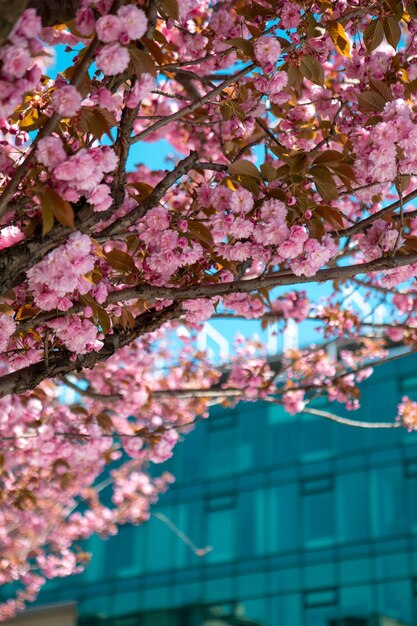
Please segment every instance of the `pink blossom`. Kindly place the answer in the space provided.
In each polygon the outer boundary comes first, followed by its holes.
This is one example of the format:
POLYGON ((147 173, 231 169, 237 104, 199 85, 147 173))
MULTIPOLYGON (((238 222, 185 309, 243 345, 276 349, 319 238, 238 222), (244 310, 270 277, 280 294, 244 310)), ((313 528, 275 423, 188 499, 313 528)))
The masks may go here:
POLYGON ((89 197, 89 201, 93 206, 93 210, 97 212, 106 211, 110 207, 112 203, 112 199, 109 186, 104 184, 102 184, 97 187, 89 197))
POLYGON ((123 23, 119 16, 109 14, 98 18, 96 25, 96 29, 97 35, 100 40, 105 43, 109 43, 116 42, 119 38, 122 32, 123 28, 123 23))
POLYGON ((76 25, 79 32, 83 35, 88 36, 93 34, 95 27, 95 23, 94 14, 90 7, 82 7, 77 10, 76 17, 76 25))
POLYGON ((48 136, 50 137, 45 137, 39 140, 37 147, 36 154, 39 162, 48 167, 53 168, 66 160, 66 154, 64 149, 62 140, 58 137, 54 136, 48 136))
POLYGON ((80 110, 82 98, 81 95, 75 87, 71 85, 66 85, 54 91, 51 99, 51 103, 54 110, 64 117, 73 117, 80 110))
POLYGON ((21 78, 25 73, 31 64, 32 60, 29 52, 26 47, 19 45, 11 45, 4 47, 0 54, 0 57, 3 63, 2 68, 3 73, 10 77, 17 78, 21 78))
POLYGON ((287 412, 292 415, 302 412, 305 407, 304 394, 304 390, 298 390, 296 391, 289 391, 283 394, 282 398, 284 407, 287 412))
POLYGON ((184 309, 185 309, 187 321, 194 323, 201 323, 209 319, 213 315, 215 311, 214 306, 216 301, 212 299, 199 299, 197 300, 187 300, 182 303, 184 309))
POLYGON ((241 188, 232 193, 230 200, 230 207, 234 212, 239 213, 246 213, 250 211, 254 206, 254 202, 252 194, 248 190, 241 188))
POLYGON ((16 37, 27 39, 33 39, 39 36, 41 32, 42 25, 40 16, 38 16, 35 9, 30 8, 25 10, 15 26, 12 32, 9 36, 10 40, 14 41, 16 37))
POLYGON ((263 68, 265 72, 269 73, 273 68, 275 64, 278 60, 281 54, 281 46, 277 38, 269 36, 261 36, 255 44, 255 55, 257 60, 263 68))
POLYGON ((126 70, 128 66, 130 59, 128 50, 117 42, 109 44, 102 47, 96 56, 96 66, 102 71, 104 75, 116 75, 126 70))
POLYGON ((0 316, 0 351, 4 352, 7 348, 10 338, 16 330, 16 324, 14 320, 7 314, 1 313, 0 316))
POLYGON ((132 89, 130 90, 126 99, 126 106, 129 108, 133 108, 137 107, 142 100, 148 96, 155 87, 155 80, 151 74, 144 72, 140 77, 135 83, 132 89))
POLYGON ((127 36, 129 40, 134 40, 141 39, 146 32, 148 21, 143 10, 136 7, 131 4, 120 7, 118 11, 118 15, 121 19, 123 31, 127 36))

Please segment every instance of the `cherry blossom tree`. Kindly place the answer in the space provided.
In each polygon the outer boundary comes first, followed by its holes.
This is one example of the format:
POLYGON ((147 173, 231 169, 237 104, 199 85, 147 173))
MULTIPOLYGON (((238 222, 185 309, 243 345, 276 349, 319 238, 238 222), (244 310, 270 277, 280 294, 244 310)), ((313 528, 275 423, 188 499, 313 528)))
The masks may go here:
POLYGON ((398 413, 381 423, 369 423, 314 408, 314 399, 321 395, 354 411, 360 407, 360 384, 379 364, 417 352, 417 211, 411 203, 417 196, 417 3, 413 0, 326 0, 314 2, 285 0, 0 0, 0 352, 0 499, 0 582, 12 591, 0 610, 0 620, 8 619, 34 599, 46 579, 81 571, 89 558, 78 543, 94 533, 115 534, 119 524, 145 522, 152 504, 173 479, 168 473, 152 478, 148 466, 166 460, 181 437, 208 415, 210 404, 260 400, 281 404, 291 414, 306 412, 358 427, 416 429, 417 402, 399 397, 398 413), (282 331, 288 322, 316 325, 316 344, 283 353, 272 363, 260 342, 238 336, 232 361, 216 368, 193 340, 202 323, 212 317, 258 319, 264 327, 273 322, 282 331), (346 302, 346 289, 359 291, 374 306, 384 303, 391 321, 375 323, 346 302), (163 139, 170 143, 175 156, 167 170, 150 170, 146 145, 163 139), (58 51, 65 68, 53 78, 54 56, 58 51))

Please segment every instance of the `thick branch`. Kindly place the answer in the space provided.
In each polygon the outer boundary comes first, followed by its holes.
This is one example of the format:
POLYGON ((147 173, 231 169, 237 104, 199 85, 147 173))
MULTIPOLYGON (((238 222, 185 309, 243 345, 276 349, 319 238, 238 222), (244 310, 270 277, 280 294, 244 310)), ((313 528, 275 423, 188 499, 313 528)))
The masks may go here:
POLYGON ((28 0, 0 0, 0 46, 2 46, 6 41, 15 24, 22 13, 26 8, 28 4, 28 0))
MULTIPOLYGON (((43 26, 51 26, 69 21, 75 17, 76 11, 80 5, 80 0, 29 0, 29 7, 35 8, 38 14, 41 17, 43 26)), ((15 0, 11 2, 9 0, 9 4, 14 4, 15 0)))
POLYGON ((99 352, 93 352, 79 356, 75 362, 70 360, 71 353, 66 350, 49 354, 49 366, 43 361, 0 377, 0 398, 13 393, 18 394, 33 389, 45 379, 65 375, 73 371, 79 371, 85 368, 91 369, 99 362, 107 360, 119 349, 129 344, 140 336, 158 329, 162 324, 177 317, 181 314, 181 305, 173 304, 158 312, 145 313, 136 318, 134 328, 125 331, 120 327, 116 329, 113 334, 106 337, 103 346, 99 352))
POLYGON ((132 288, 128 288, 109 294, 108 302, 120 302, 140 297, 145 298, 158 298, 178 301, 188 299, 207 298, 227 295, 233 293, 246 293, 265 288, 300 284, 324 282, 332 280, 344 279, 374 271, 382 271, 417 263, 417 253, 412 254, 394 257, 385 257, 366 263, 319 270, 314 276, 297 276, 291 272, 268 275, 257 278, 223 283, 202 284, 183 288, 157 287, 141 285, 132 288))

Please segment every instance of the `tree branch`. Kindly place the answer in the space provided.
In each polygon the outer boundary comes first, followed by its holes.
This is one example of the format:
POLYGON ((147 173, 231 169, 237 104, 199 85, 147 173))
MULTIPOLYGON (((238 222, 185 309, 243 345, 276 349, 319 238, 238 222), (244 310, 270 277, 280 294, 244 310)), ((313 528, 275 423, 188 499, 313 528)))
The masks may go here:
POLYGON ((33 389, 45 379, 65 375, 73 371, 79 371, 85 368, 90 369, 97 363, 108 359, 119 349, 129 344, 140 336, 158 329, 162 324, 177 317, 181 314, 181 305, 173 304, 157 312, 144 313, 136 318, 134 328, 126 330, 119 328, 115 329, 113 334, 106 337, 103 346, 99 352, 92 352, 79 356, 75 362, 70 360, 71 353, 65 350, 56 353, 52 352, 49 356, 49 364, 47 368, 44 360, 37 363, 0 377, 0 398, 13 393, 18 394, 33 389))
POLYGON ((344 279, 374 271, 382 271, 417 263, 417 253, 395 257, 385 257, 365 263, 319 270, 314 276, 297 276, 291 272, 267 275, 256 278, 223 283, 202 284, 179 288, 171 287, 156 287, 148 285, 139 285, 135 287, 131 287, 109 294, 108 302, 119 302, 140 297, 144 298, 167 299, 177 301, 188 299, 207 298, 227 295, 233 293, 246 293, 264 288, 299 284, 316 283, 344 279))
POLYGON ((182 118, 186 114, 191 113, 207 102, 213 97, 219 94, 229 85, 241 78, 257 66, 256 64, 252 63, 233 76, 224 81, 214 89, 209 92, 196 101, 172 114, 167 116, 139 133, 135 136, 131 138, 131 144, 135 143, 144 139, 164 126, 182 118))

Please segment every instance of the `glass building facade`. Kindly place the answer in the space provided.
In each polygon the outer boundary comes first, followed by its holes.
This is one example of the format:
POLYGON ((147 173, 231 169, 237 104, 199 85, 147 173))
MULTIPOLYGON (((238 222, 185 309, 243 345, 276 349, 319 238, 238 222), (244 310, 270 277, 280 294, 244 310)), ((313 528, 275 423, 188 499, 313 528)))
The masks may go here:
MULTIPOLYGON (((106 541, 94 536, 88 546, 95 556, 84 574, 50 582, 37 605, 76 602, 79 626, 410 626, 417 623, 417 434, 399 428, 386 430, 352 428, 308 414, 291 417, 278 406, 260 402, 239 404, 235 409, 213 408, 210 419, 201 423, 177 446, 174 458, 163 466, 176 476, 176 483, 160 499, 148 524, 122 528, 119 535, 106 541), (174 524, 199 548, 212 545, 213 549, 201 558, 171 530, 174 524)), ((396 405, 404 393, 417 400, 417 358, 410 358, 382 365, 362 387, 362 408, 358 413, 346 413, 335 404, 329 409, 347 417, 371 421, 391 421, 396 414, 396 405)), ((315 406, 328 408, 324 402, 315 406)))

